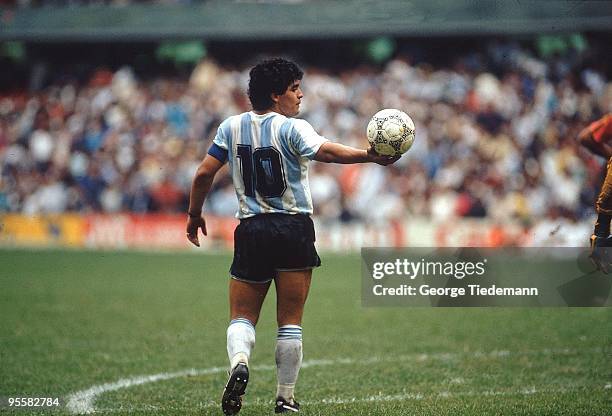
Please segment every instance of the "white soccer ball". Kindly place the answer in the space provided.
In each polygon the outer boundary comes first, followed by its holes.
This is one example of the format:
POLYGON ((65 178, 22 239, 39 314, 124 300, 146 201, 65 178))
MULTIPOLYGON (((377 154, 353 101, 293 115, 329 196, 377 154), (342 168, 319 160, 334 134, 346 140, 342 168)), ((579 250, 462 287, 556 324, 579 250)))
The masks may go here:
POLYGON ((400 155, 408 151, 414 142, 415 134, 415 126, 413 120, 405 113, 396 109, 383 109, 375 114, 371 119, 367 127, 367 137, 370 144, 378 154, 382 155, 391 156, 400 155))

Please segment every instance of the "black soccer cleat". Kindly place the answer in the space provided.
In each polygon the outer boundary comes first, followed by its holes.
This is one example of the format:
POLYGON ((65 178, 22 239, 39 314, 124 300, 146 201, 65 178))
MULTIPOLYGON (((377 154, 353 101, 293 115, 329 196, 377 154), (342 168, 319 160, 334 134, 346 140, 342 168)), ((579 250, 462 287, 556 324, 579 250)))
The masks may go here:
POLYGON ((606 274, 608 274, 612 269, 612 236, 604 237, 593 235, 590 238, 590 243, 591 251, 590 258, 599 270, 606 274))
POLYGON ((235 415, 240 411, 242 403, 242 397, 245 393, 249 377, 249 373, 247 365, 244 363, 238 363, 230 373, 228 381, 224 389, 222 397, 222 410, 225 415, 235 415))
POLYGON ((288 401, 281 397, 278 397, 276 400, 275 413, 295 412, 299 412, 300 407, 299 403, 294 400, 288 401))

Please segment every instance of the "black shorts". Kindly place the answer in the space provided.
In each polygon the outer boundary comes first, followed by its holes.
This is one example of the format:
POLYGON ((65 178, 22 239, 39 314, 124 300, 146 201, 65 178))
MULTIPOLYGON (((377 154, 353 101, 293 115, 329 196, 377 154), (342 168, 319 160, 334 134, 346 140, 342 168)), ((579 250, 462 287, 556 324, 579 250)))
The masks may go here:
POLYGON ((320 266, 321 262, 314 245, 315 237, 314 224, 309 216, 300 214, 293 215, 285 214, 262 214, 241 220, 234 233, 234 256, 230 271, 234 279, 257 283, 265 283, 275 278, 278 271, 285 271, 309 269, 320 266))

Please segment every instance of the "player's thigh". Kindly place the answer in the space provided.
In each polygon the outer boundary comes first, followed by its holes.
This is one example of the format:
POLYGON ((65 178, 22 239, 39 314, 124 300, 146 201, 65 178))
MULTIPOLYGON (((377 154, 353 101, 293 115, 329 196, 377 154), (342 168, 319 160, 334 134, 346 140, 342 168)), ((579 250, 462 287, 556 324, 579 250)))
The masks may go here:
POLYGON ((242 220, 234 232, 234 255, 230 271, 231 276, 240 281, 256 283, 257 284, 271 281, 276 274, 274 261, 269 248, 272 237, 269 230, 268 219, 265 215, 259 215, 251 218, 242 220))
POLYGON ((230 319, 235 319, 240 317, 248 319, 255 325, 258 320, 262 305, 270 285, 271 281, 263 283, 252 283, 241 281, 234 279, 230 279, 229 297, 230 305, 230 319))
POLYGON ((311 268, 306 270, 286 271, 279 271, 277 277, 274 279, 277 293, 277 320, 279 326, 291 324, 297 325, 301 325, 304 307, 309 291, 312 274, 311 268))
POLYGON ((607 172, 598 197, 596 203, 597 212, 605 214, 612 215, 612 158, 610 158, 607 165, 607 172))

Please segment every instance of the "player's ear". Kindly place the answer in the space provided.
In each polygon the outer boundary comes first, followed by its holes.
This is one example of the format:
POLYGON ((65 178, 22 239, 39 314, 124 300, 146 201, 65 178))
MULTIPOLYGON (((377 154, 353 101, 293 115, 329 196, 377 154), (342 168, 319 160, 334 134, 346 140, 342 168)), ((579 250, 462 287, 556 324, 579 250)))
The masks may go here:
POLYGON ((270 96, 272 100, 274 103, 278 103, 280 95, 275 93, 271 93, 270 96))

